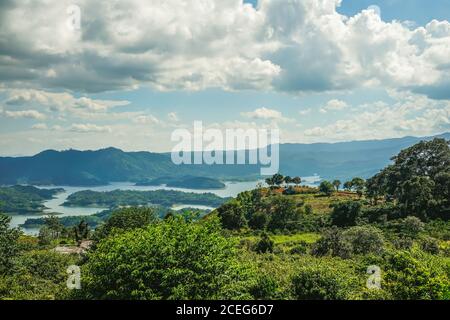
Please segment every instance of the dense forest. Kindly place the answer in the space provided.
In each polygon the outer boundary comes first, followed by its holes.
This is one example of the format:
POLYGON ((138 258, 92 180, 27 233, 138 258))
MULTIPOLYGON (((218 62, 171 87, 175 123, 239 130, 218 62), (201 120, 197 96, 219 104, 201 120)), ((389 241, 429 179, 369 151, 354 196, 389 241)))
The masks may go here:
POLYGON ((57 188, 53 189, 41 189, 31 186, 23 186, 15 185, 17 186, 4 187, 0 187, 0 212, 11 214, 29 214, 31 213, 42 214, 44 209, 43 201, 51 199, 58 193, 64 192, 64 189, 57 188))
POLYGON ((195 189, 205 189, 203 190, 212 189, 221 189, 225 188, 225 184, 217 179, 205 177, 185 176, 183 177, 162 177, 154 179, 140 181, 135 184, 138 186, 156 186, 165 185, 168 187, 182 188, 195 189))
POLYGON ((187 203, 193 205, 202 205, 215 207, 219 206, 225 202, 228 198, 223 198, 211 193, 197 194, 171 190, 166 190, 144 191, 118 190, 107 192, 99 192, 86 190, 71 194, 63 205, 65 206, 86 207, 86 206, 101 207, 137 206, 158 205, 164 206, 169 208, 174 205, 187 203))
MULTIPOLYGON (((344 181, 324 181, 316 188, 302 186, 299 180, 279 174, 267 179, 268 186, 244 192, 222 204, 205 217, 191 210, 180 214, 170 212, 162 218, 153 208, 134 207, 115 210, 94 230, 84 221, 68 229, 55 217, 48 218, 38 237, 26 236, 16 229, 9 227, 9 217, 0 214, 0 299, 307 299, 316 300, 405 299, 450 300, 450 143, 442 138, 421 142, 400 152, 386 168, 367 180, 357 177, 344 181), (66 286, 67 268, 70 264, 81 267, 81 289, 69 290, 66 286), (84 248, 87 241, 90 248, 73 254, 59 254, 60 247, 84 248)), ((89 194, 89 203, 96 203, 106 194, 89 194)))

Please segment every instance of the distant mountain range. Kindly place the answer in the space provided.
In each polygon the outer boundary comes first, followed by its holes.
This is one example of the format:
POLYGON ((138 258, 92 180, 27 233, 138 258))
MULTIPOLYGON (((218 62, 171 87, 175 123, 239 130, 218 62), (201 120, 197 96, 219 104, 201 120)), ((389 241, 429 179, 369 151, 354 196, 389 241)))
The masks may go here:
MULTIPOLYGON (((19 184, 92 186, 124 181, 136 182, 164 177, 176 177, 185 176, 210 177, 218 179, 243 180, 260 178, 260 165, 176 165, 172 163, 170 154, 166 153, 134 152, 126 152, 113 148, 108 148, 95 151, 80 151, 74 150, 60 151, 48 150, 31 157, 0 157, 0 184, 4 185, 19 184)), ((401 150, 423 140, 428 140, 434 137, 406 137, 394 139, 345 142, 341 143, 285 144, 280 145, 280 172, 285 175, 296 176, 310 176, 317 174, 326 179, 339 179, 344 180, 357 176, 368 178, 390 163, 390 158, 395 155, 401 150)), ((446 133, 435 137, 442 137, 450 140, 450 133, 446 133)))

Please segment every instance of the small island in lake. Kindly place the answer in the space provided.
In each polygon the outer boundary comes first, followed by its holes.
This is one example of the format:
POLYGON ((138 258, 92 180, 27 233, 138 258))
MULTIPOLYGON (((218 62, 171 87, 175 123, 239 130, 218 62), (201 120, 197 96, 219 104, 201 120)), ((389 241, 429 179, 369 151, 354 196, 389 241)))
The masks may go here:
POLYGON ((168 208, 178 204, 201 205, 213 207, 218 207, 231 198, 223 198, 211 193, 190 193, 172 190, 141 191, 127 190, 118 190, 107 192, 99 192, 86 190, 71 194, 63 204, 64 206, 73 207, 107 207, 111 208, 125 206, 139 206, 160 205, 168 208))
POLYGON ((221 189, 225 188, 225 184, 217 179, 205 177, 189 176, 185 176, 181 177, 162 177, 149 180, 140 181, 136 183, 136 186, 156 186, 165 185, 169 187, 181 188, 196 189, 202 189, 206 190, 209 189, 213 190, 216 189, 221 189))
POLYGON ((18 214, 16 215, 27 214, 42 214, 46 208, 43 204, 44 201, 52 199, 55 195, 65 191, 61 188, 49 189, 41 189, 31 186, 15 185, 17 186, 0 187, 0 212, 6 213, 11 215, 18 214))

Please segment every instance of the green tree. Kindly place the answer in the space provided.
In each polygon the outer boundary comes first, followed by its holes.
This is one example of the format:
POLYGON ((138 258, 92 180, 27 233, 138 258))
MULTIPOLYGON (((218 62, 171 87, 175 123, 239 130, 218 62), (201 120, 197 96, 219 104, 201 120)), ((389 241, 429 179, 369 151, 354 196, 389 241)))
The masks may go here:
POLYGON ((268 229, 272 231, 277 230, 285 230, 283 229, 293 230, 297 228, 299 223, 301 219, 301 213, 300 213, 296 203, 293 199, 283 196, 279 196, 270 198, 266 205, 268 209, 266 209, 270 217, 270 220, 268 224, 268 229))
POLYGON ((331 196, 335 190, 333 185, 331 182, 327 181, 323 181, 319 186, 319 191, 324 194, 328 196, 331 196))
POLYGON ((379 229, 373 226, 355 226, 343 232, 343 236, 351 245, 351 249, 353 254, 361 255, 372 254, 381 254, 384 249, 384 239, 383 232, 379 229))
POLYGON ((295 177, 292 179, 292 183, 293 183, 297 186, 299 186, 300 185, 302 181, 301 177, 297 177, 299 176, 295 177))
POLYGON ((18 240, 21 233, 19 229, 14 228, 10 228, 11 217, 5 215, 0 213, 0 275, 1 275, 10 271, 13 265, 14 258, 18 255, 19 251, 18 240))
POLYGON ((362 204, 358 201, 348 201, 344 202, 341 202, 331 205, 333 209, 331 216, 331 223, 336 226, 341 227, 355 226, 362 213, 362 204))
POLYGON ((352 188, 353 189, 355 190, 360 197, 363 195, 365 188, 366 182, 364 179, 357 177, 355 178, 353 178, 351 182, 352 188))
POLYGON ((132 207, 130 208, 125 208, 119 209, 114 211, 105 223, 105 224, 99 227, 95 232, 94 239, 98 241, 98 240, 106 237, 113 233, 122 232, 138 228, 143 228, 152 223, 158 220, 158 218, 155 209, 146 207, 132 207))
POLYGON ((272 253, 274 248, 275 243, 274 242, 269 236, 266 232, 264 232, 261 237, 261 239, 257 242, 255 247, 255 251, 259 253, 265 253, 269 252, 272 253))
POLYGON ((400 228, 400 233, 405 236, 412 239, 416 239, 422 231, 424 231, 425 224, 418 218, 413 216, 410 216, 401 221, 400 228))
POLYGON ((343 186, 346 191, 351 191, 353 187, 352 184, 352 182, 350 181, 346 181, 348 182, 345 182, 343 186))
POLYGON ((341 185, 342 184, 340 180, 334 180, 332 183, 336 190, 337 191, 339 191, 339 189, 341 185))
POLYGON ((144 229, 138 229, 106 238, 99 243, 96 250, 88 255, 88 261, 83 271, 82 284, 82 297, 89 299, 158 299, 182 299, 191 300, 214 299, 235 299, 252 297, 246 292, 246 282, 249 276, 245 266, 237 262, 235 249, 233 241, 222 236, 219 221, 213 217, 197 222, 187 222, 178 216, 173 219, 165 220, 148 226, 144 229))
POLYGON ((284 178, 284 182, 287 186, 291 184, 292 182, 293 184, 293 178, 289 176, 285 176, 284 178))
POLYGON ((83 240, 88 239, 89 233, 89 228, 88 224, 85 220, 81 220, 78 225, 74 226, 73 229, 74 238, 76 242, 77 242, 79 246, 83 240))
POLYGON ((223 205, 217 209, 218 215, 224 228, 232 230, 238 230, 246 226, 247 226, 247 221, 245 215, 245 211, 242 205, 239 201, 235 200, 231 200, 223 205))
POLYGON ((274 185, 278 187, 280 187, 284 182, 284 176, 280 174, 276 173, 278 174, 276 174, 272 177, 274 185))

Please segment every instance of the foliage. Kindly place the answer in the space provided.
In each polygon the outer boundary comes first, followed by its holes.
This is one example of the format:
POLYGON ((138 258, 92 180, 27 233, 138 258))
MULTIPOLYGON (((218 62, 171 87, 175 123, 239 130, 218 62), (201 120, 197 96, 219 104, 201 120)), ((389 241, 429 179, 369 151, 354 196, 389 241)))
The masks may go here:
POLYGON ((11 229, 10 224, 11 218, 7 216, 0 213, 0 275, 4 274, 10 271, 13 265, 14 258, 18 255, 19 251, 19 246, 17 242, 21 233, 18 229, 11 229))
POLYGON ((343 300, 349 297, 355 280, 347 272, 343 272, 333 267, 323 263, 320 263, 316 265, 302 267, 295 275, 292 280, 293 291, 296 299, 305 300, 343 300))
POLYGON ((389 266, 385 274, 383 285, 392 294, 394 299, 405 300, 407 299, 420 300, 438 299, 449 298, 450 282, 447 276, 433 266, 427 265, 427 263, 407 252, 400 252, 392 255, 389 259, 389 266))
POLYGON ((31 186, 18 186, 0 187, 0 212, 19 214, 42 213, 45 208, 42 203, 46 200, 53 198, 56 194, 65 191, 62 189, 41 189, 31 186))
POLYGON ((83 286, 83 298, 96 299, 200 299, 239 298, 248 297, 241 287, 246 278, 246 273, 243 267, 236 263, 234 244, 220 234, 220 225, 217 220, 212 218, 201 222, 187 222, 179 216, 150 225, 146 229, 134 230, 105 239, 98 244, 97 249, 88 255, 88 262, 84 269, 83 286))
POLYGON ((177 204, 184 203, 195 205, 219 206, 228 200, 211 193, 197 194, 199 193, 188 193, 179 191, 169 190, 144 191, 118 190, 107 192, 99 192, 87 190, 74 193, 69 196, 64 204, 66 206, 89 206, 108 207, 131 206, 147 206, 150 204, 157 205, 161 205, 166 207, 170 207, 177 204))
POLYGON ((324 194, 328 196, 331 196, 335 190, 335 186, 330 182, 328 181, 323 181, 319 186, 319 191, 324 194))
POLYGON ((267 233, 263 233, 263 234, 258 242, 255 247, 255 251, 259 253, 268 253, 266 252, 272 253, 274 248, 274 242, 269 236, 267 233))
POLYGON ((362 206, 361 202, 357 201, 347 201, 345 202, 340 202, 332 205, 333 210, 330 217, 332 225, 340 227, 355 226, 357 223, 362 214, 362 206))
POLYGON ((414 239, 416 239, 418 236, 424 229, 425 224, 418 218, 413 216, 409 216, 402 221, 400 227, 400 232, 405 236, 414 239))

